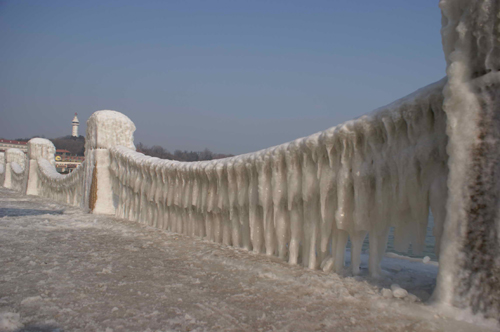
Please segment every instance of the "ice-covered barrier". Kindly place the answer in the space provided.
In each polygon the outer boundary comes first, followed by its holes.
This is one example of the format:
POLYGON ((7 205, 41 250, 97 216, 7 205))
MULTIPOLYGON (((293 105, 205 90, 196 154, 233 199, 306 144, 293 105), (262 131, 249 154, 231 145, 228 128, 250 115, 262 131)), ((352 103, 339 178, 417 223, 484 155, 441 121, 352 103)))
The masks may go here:
POLYGON ((26 166, 26 157, 23 151, 19 149, 15 148, 11 148, 6 150, 5 155, 5 160, 4 181, 3 186, 20 192, 24 192, 26 184, 27 177, 26 166))
POLYGON ((358 273, 363 239, 369 233, 370 249, 370 273, 377 276, 381 258, 385 251, 389 227, 395 227, 395 247, 405 252, 411 242, 414 253, 423 249, 430 207, 435 219, 435 234, 439 243, 445 215, 447 164, 445 125, 446 118, 442 108, 442 89, 447 80, 442 80, 370 114, 330 129, 292 142, 249 154, 218 160, 188 163, 148 157, 127 147, 115 146, 111 148, 111 169, 117 216, 177 232, 206 238, 213 241, 281 257, 293 264, 299 263, 313 269, 321 267, 338 271, 343 268, 345 247, 349 236, 352 244, 351 267, 354 273, 358 273))
MULTIPOLYGON (((326 271, 344 269, 346 242, 351 239, 351 269, 354 274, 359 272, 361 246, 365 237, 369 237, 369 272, 377 276, 390 227, 395 227, 395 248, 404 252, 411 243, 413 252, 422 251, 430 211, 434 218, 435 247, 440 257, 440 271, 433 299, 439 303, 465 308, 500 320, 500 260, 500 88, 500 0, 441 0, 443 48, 447 62, 447 77, 372 113, 308 137, 253 153, 219 160, 189 163, 152 158, 136 152, 133 142, 134 125, 128 117, 115 111, 98 111, 87 121, 86 164, 67 176, 56 173, 53 163, 54 146, 44 140, 30 140, 29 192, 88 208, 92 213, 111 214, 157 227, 279 257, 291 263, 326 271)), ((19 153, 7 150, 4 170, 0 162, 0 181, 4 177, 4 186, 20 189, 20 180, 27 168, 19 153)))
POLYGON ((54 165, 46 159, 40 158, 37 160, 38 168, 37 172, 38 180, 38 185, 37 189, 38 195, 52 199, 61 202, 77 206, 83 206, 83 186, 85 163, 80 165, 70 173, 65 175, 58 173, 54 165))
POLYGON ((40 138, 33 138, 28 143, 28 156, 30 161, 29 176, 27 188, 27 194, 43 196, 60 202, 83 207, 83 186, 85 162, 77 167, 74 171, 69 174, 65 175, 58 173, 55 166, 55 148, 52 142, 46 139, 40 138))

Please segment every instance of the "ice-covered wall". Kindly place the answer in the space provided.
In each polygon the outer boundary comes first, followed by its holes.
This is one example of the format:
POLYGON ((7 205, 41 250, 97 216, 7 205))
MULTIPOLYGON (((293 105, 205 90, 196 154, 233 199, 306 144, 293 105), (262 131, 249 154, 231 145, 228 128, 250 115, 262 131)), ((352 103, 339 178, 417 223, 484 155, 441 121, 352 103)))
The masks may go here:
POLYGON ((77 206, 83 206, 84 163, 80 165, 72 172, 66 175, 58 173, 55 166, 55 148, 52 142, 46 139, 38 138, 33 138, 28 143, 28 155, 30 162, 29 176, 27 190, 27 194, 43 196, 61 202, 77 206))
POLYGON ((3 186, 7 188, 15 190, 24 193, 25 189, 27 176, 26 157, 23 151, 19 149, 15 148, 11 148, 6 150, 5 155, 5 168, 4 181, 3 186))
POLYGON ((447 205, 448 214, 445 223, 442 256, 435 297, 438 302, 474 310, 500 320, 500 152, 500 0, 440 0, 443 16, 442 39, 447 65, 448 82, 444 89, 444 109, 448 118, 447 133, 449 137, 448 151, 450 172, 448 186, 450 195, 447 205))
POLYGON ((435 233, 439 244, 445 215, 447 164, 445 125, 446 118, 442 108, 442 89, 447 80, 443 79, 385 107, 357 119, 327 130, 292 142, 253 153, 219 160, 192 163, 172 161, 149 157, 123 146, 111 147, 111 169, 117 216, 177 232, 206 238, 213 241, 281 257, 293 264, 299 263, 312 269, 337 270, 343 269, 345 247, 349 236, 353 247, 351 267, 354 273, 359 273, 361 246, 365 236, 369 233, 370 251, 370 274, 379 274, 379 264, 385 250, 389 228, 395 226, 395 247, 401 251, 406 250, 411 242, 414 253, 423 249, 430 207, 435 219, 435 233))

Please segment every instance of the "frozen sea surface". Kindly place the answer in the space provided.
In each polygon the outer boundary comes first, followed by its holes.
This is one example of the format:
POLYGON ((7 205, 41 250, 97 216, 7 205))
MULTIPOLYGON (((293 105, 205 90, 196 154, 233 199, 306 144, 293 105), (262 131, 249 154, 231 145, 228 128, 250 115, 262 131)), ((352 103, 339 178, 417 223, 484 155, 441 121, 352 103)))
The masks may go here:
POLYGON ((387 257, 382 262, 384 277, 380 279, 369 279, 364 255, 361 276, 353 277, 346 271, 342 276, 290 265, 279 259, 180 235, 109 217, 87 214, 78 209, 35 197, 25 197, 3 187, 0 191, 0 331, 272 331, 485 331, 496 330, 492 322, 479 321, 480 325, 458 320, 464 317, 462 312, 445 312, 420 303, 428 298, 434 286, 437 270, 436 264, 423 264, 419 259, 409 260, 387 257), (416 296, 408 296, 403 299, 383 297, 382 288, 388 289, 395 282, 416 296))

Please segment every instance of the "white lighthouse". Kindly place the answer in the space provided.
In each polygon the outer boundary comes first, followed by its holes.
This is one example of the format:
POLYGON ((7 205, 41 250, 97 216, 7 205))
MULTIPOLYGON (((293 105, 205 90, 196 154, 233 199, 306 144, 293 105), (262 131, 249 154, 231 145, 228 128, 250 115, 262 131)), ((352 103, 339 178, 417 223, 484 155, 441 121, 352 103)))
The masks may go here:
POLYGON ((77 113, 75 113, 75 115, 72 121, 72 137, 78 137, 78 131, 79 121, 77 117, 77 113))

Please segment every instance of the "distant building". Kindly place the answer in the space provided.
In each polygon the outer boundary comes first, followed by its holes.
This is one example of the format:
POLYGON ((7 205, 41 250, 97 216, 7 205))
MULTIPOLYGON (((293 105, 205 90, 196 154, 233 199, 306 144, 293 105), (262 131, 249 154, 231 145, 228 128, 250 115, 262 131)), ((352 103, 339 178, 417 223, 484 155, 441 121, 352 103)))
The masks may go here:
POLYGON ((77 113, 75 113, 75 115, 72 121, 72 137, 78 137, 78 131, 79 121, 77 117, 77 113))
POLYGON ((64 174, 70 173, 80 165, 84 161, 85 157, 81 156, 77 156, 71 155, 70 151, 62 149, 57 149, 56 151, 55 160, 56 164, 56 168, 59 173, 64 174))
MULTIPOLYGON (((59 173, 66 174, 71 172, 80 165, 84 161, 85 157, 81 156, 71 155, 70 151, 62 149, 57 149, 55 157, 56 168, 59 173)), ((4 152, 8 149, 13 148, 17 148, 21 150, 27 154, 27 142, 14 140, 0 139, 0 152, 4 152)), ((77 117, 77 112, 72 121, 72 137, 78 137, 78 131, 79 121, 77 117)))
POLYGON ((7 149, 12 148, 17 148, 21 150, 25 153, 27 153, 27 142, 11 140, 4 139, 0 139, 0 152, 5 152, 7 149))

